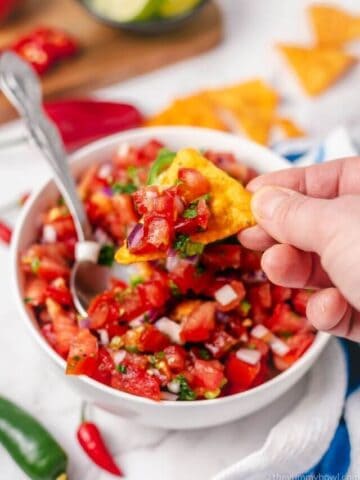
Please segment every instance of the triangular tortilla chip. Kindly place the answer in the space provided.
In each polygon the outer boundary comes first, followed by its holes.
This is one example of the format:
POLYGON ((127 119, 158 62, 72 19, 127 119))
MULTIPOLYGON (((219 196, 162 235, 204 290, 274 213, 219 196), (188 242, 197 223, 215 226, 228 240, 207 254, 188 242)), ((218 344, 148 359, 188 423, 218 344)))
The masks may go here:
POLYGON ((342 9, 333 6, 323 5, 311 5, 309 11, 309 15, 316 38, 317 44, 324 46, 340 46, 347 42, 360 38, 360 16, 352 16, 342 9))
POLYGON ((167 186, 174 185, 178 176, 178 170, 181 168, 192 168, 197 170, 203 174, 208 180, 211 186, 210 193, 210 205, 211 215, 207 231, 195 234, 190 237, 192 241, 207 244, 227 237, 235 234, 241 230, 254 224, 255 220, 251 212, 250 206, 251 194, 238 182, 201 155, 198 151, 191 149, 185 149, 178 152, 176 157, 168 169, 159 176, 159 185, 167 186))
POLYGON ((284 117, 275 117, 273 123, 273 127, 278 128, 281 130, 282 136, 284 139, 301 137, 305 136, 305 132, 293 122, 290 118, 284 117))
MULTIPOLYGON (((211 215, 208 228, 206 231, 195 234, 190 237, 192 241, 206 244, 223 239, 235 234, 241 230, 255 224, 255 220, 251 212, 250 206, 251 194, 238 182, 201 155, 198 151, 191 149, 180 150, 169 168, 159 176, 157 184, 166 188, 175 184, 178 177, 178 172, 179 168, 192 168, 197 170, 203 174, 208 180, 211 186, 210 193, 210 203, 211 215)), ((119 263, 126 264, 154 260, 166 257, 164 253, 158 253, 147 255, 134 255, 130 253, 125 245, 118 250, 115 258, 119 263)))
POLYGON ((305 91, 310 95, 316 95, 321 93, 334 83, 352 67, 356 61, 355 57, 348 54, 337 48, 325 47, 302 47, 294 45, 280 45, 279 48, 292 68, 305 91))
POLYGON ((167 257, 165 253, 158 252, 151 254, 140 255, 138 254, 132 254, 124 244, 115 254, 115 260, 119 263, 124 265, 142 262, 147 262, 158 259, 167 257))

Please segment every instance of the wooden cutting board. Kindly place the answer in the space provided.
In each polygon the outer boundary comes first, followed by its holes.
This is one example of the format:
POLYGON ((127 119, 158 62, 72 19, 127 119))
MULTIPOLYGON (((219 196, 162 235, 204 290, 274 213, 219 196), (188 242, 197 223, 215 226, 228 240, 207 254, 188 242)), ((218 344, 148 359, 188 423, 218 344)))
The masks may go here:
MULTIPOLYGON (((42 78, 44 95, 46 99, 87 94, 90 90, 108 85, 170 64, 204 52, 217 45, 222 39, 222 24, 220 11, 214 3, 210 2, 195 16, 177 30, 157 36, 141 36, 111 28, 100 23, 92 17, 74 0, 28 0, 16 19, 0 28, 0 49, 5 47, 37 26, 51 26, 61 28, 70 33, 78 40, 81 48, 79 55, 56 66, 42 78)), ((0 94, 0 123, 11 119, 16 115, 4 97, 0 94)))

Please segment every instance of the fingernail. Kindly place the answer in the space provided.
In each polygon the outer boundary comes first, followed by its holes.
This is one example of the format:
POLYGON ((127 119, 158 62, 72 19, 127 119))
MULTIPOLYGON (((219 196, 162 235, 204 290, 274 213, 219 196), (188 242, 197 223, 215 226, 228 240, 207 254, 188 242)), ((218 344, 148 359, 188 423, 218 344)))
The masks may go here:
POLYGON ((252 199, 251 205, 254 216, 258 219, 269 220, 273 218, 276 211, 283 201, 287 199, 291 192, 290 190, 278 187, 273 187, 264 187, 257 191, 254 195, 252 199))

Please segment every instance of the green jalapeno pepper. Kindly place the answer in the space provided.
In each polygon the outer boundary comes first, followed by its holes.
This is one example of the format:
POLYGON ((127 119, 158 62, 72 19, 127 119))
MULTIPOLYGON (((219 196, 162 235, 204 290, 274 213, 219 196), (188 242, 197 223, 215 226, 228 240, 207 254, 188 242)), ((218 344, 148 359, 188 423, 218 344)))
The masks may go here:
POLYGON ((5 398, 0 396, 0 442, 18 465, 28 476, 31 480, 66 480, 67 455, 56 441, 44 428, 41 424, 26 412, 5 398))

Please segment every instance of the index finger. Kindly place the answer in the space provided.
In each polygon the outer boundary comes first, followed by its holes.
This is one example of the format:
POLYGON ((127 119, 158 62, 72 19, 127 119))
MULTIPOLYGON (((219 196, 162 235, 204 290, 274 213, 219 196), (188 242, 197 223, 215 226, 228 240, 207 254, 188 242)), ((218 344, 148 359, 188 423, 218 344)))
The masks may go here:
POLYGON ((246 188, 253 192, 264 186, 271 185, 279 186, 291 189, 312 197, 326 199, 336 198, 341 195, 350 194, 360 194, 360 157, 351 157, 332 161, 321 164, 303 168, 291 168, 259 176, 249 182, 246 188))

